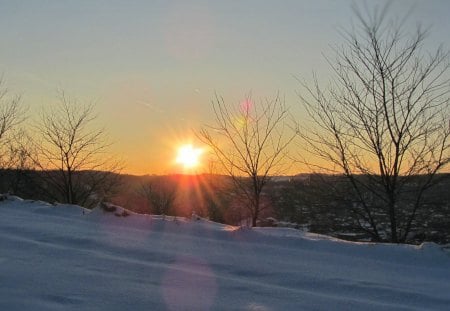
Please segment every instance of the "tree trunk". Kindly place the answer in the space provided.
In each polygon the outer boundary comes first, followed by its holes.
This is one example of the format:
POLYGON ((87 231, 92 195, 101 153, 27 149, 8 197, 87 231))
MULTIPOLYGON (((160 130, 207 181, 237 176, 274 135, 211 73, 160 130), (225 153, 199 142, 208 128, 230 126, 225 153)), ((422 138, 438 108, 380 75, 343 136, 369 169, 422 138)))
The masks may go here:
POLYGON ((393 243, 398 243, 397 228, 396 216, 395 209, 395 203, 391 201, 389 203, 389 213, 390 223, 391 233, 391 237, 390 241, 393 243))
POLYGON ((259 216, 259 210, 260 206, 259 197, 256 197, 255 199, 254 206, 252 216, 252 227, 256 227, 258 218, 259 216))
POLYGON ((252 218, 252 227, 256 227, 257 220, 257 216, 255 214, 252 218))

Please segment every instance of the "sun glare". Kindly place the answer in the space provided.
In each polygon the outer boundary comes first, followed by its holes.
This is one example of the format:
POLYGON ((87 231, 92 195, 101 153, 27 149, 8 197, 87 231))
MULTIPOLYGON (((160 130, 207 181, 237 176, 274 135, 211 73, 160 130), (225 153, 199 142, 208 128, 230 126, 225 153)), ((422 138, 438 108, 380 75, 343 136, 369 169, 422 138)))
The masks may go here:
POLYGON ((195 148, 191 145, 184 145, 179 148, 177 154, 176 163, 180 164, 186 169, 191 169, 197 167, 199 164, 199 159, 203 151, 203 150, 199 148, 195 148))

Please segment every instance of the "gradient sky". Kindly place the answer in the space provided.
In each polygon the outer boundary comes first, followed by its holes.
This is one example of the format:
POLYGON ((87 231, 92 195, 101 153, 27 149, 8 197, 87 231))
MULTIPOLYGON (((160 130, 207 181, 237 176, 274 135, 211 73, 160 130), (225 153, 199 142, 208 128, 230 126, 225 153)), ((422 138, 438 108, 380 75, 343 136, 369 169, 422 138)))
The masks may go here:
MULTIPOLYGON (((100 115, 99 123, 104 125, 114 143, 112 150, 126 161, 125 172, 140 174, 162 174, 174 172, 175 150, 179 145, 192 139, 192 131, 211 119, 210 103, 215 91, 224 97, 226 101, 234 104, 251 92, 254 100, 272 97, 279 91, 298 118, 302 117, 296 92, 300 88, 294 76, 309 79, 314 71, 326 79, 328 75, 328 67, 322 54, 331 55, 330 46, 341 42, 337 29, 349 27, 353 18, 351 4, 364 1, 338 0, 318 0, 266 1, 262 0, 194 1, 140 1, 42 0, 28 1, 0 0, 0 70, 10 91, 22 95, 23 101, 29 108, 32 115, 44 106, 55 101, 58 89, 81 101, 95 101, 100 115)), ((440 43, 450 48, 450 0, 402 0, 393 2, 393 15, 402 15, 412 7, 410 21, 431 27, 428 43, 431 49, 440 43)), ((386 1, 365 1, 371 4, 382 4, 386 1)))

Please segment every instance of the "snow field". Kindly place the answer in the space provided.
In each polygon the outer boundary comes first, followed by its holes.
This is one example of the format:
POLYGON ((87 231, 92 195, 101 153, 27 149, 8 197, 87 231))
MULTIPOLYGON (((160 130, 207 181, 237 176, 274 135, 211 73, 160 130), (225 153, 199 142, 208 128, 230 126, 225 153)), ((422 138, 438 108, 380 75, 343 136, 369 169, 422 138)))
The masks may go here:
POLYGON ((125 213, 119 206, 111 213, 96 207, 91 213, 77 206, 48 204, 44 202, 25 201, 15 197, 9 197, 0 203, 0 310, 325 310, 450 310, 450 255, 435 244, 424 244, 420 246, 353 243, 291 229, 269 228, 241 229, 207 221, 125 213))

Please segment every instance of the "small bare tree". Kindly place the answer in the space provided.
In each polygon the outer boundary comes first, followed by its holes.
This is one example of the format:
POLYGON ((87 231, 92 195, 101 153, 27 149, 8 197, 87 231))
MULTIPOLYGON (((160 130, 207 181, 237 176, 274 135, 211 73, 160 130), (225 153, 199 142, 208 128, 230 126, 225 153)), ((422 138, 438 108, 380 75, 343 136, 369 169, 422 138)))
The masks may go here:
POLYGON ((164 181, 163 178, 159 178, 159 180, 151 180, 146 182, 142 184, 140 188, 137 190, 139 195, 145 199, 149 207, 152 214, 161 215, 166 215, 171 212, 175 204, 176 196, 176 187, 172 183, 168 181, 164 181))
POLYGON ((37 193, 33 178, 35 166, 30 156, 32 149, 32 140, 27 133, 27 132, 22 129, 15 129, 10 133, 8 134, 8 138, 4 146, 2 146, 2 161, 3 177, 1 181, 3 190, 13 194, 25 197, 30 197, 37 193))
POLYGON ((202 128, 197 136, 204 143, 209 146, 221 167, 232 179, 239 195, 243 196, 245 200, 244 205, 251 216, 252 226, 256 226, 258 218, 265 207, 262 203, 263 190, 272 175, 281 173, 286 164, 284 161, 287 153, 287 149, 295 134, 288 125, 288 110, 278 95, 273 99, 256 104, 249 97, 242 103, 238 107, 227 105, 222 97, 217 96, 212 103, 215 119, 215 125, 208 125, 202 128))
POLYGON ((356 198, 352 205, 359 228, 371 234, 375 240, 387 240, 395 243, 407 241, 413 223, 424 204, 424 194, 436 181, 437 173, 449 163, 449 93, 450 89, 448 53, 441 46, 433 53, 423 53, 423 47, 427 32, 418 27, 411 33, 406 32, 403 22, 387 21, 389 4, 379 10, 361 12, 356 6, 355 11, 358 23, 356 27, 343 33, 344 45, 335 49, 336 59, 328 60, 334 72, 334 78, 328 88, 322 88, 316 80, 313 88, 303 83, 306 93, 300 95, 314 124, 300 132, 304 145, 316 158, 324 160, 317 166, 344 173, 352 187, 356 198))
POLYGON ((45 176, 46 188, 51 198, 57 201, 73 204, 78 204, 89 207, 103 200, 114 192, 119 182, 119 177, 116 173, 120 167, 117 161, 109 154, 108 149, 110 145, 106 140, 104 130, 95 127, 96 117, 93 104, 84 105, 70 99, 62 92, 58 104, 50 110, 42 112, 40 123, 35 127, 42 138, 36 148, 38 156, 35 158, 35 162, 45 176))

